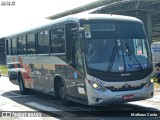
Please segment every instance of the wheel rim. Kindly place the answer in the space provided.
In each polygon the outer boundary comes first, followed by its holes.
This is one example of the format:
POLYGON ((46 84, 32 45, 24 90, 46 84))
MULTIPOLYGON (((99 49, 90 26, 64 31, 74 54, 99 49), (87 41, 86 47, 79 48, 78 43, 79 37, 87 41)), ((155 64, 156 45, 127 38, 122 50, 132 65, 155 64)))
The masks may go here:
POLYGON ((60 91, 60 96, 59 94, 60 98, 64 100, 66 96, 65 90, 63 86, 61 86, 60 91))
POLYGON ((19 81, 20 79, 20 90, 22 93, 23 89, 23 83, 21 77, 20 77, 19 81))

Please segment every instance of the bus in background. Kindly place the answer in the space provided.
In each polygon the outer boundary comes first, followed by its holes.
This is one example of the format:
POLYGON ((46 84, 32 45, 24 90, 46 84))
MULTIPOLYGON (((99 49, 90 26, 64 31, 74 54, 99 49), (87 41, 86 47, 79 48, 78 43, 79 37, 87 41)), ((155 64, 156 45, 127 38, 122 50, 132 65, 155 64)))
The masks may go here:
POLYGON ((131 17, 125 16, 101 14, 88 14, 86 15, 73 15, 53 20, 53 23, 10 36, 6 37, 6 44, 7 62, 9 71, 10 81, 19 85, 20 91, 22 94, 26 94, 30 89, 53 95, 60 99, 63 104, 67 105, 72 101, 88 105, 105 105, 135 101, 151 98, 154 93, 152 75, 152 66, 151 55, 143 23, 139 19, 131 17))

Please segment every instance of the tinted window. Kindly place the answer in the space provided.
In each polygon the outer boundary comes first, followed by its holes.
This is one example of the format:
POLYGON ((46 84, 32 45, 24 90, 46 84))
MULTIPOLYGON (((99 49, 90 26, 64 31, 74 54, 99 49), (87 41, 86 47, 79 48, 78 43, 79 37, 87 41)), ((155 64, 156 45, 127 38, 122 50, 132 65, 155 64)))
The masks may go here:
POLYGON ((142 25, 135 24, 129 23, 124 22, 126 23, 121 22, 123 23, 121 23, 117 25, 119 36, 124 39, 130 39, 134 38, 139 39, 146 39, 145 33, 142 25))
POLYGON ((38 54, 42 54, 49 53, 49 31, 47 30, 45 30, 38 33, 38 54))
POLYGON ((21 55, 26 54, 26 40, 25 36, 23 37, 19 37, 18 40, 18 54, 21 55))
POLYGON ((12 55, 17 55, 17 38, 13 38, 12 41, 12 55))
POLYGON ((10 56, 12 53, 12 46, 11 48, 12 44, 12 40, 10 38, 8 41, 8 47, 9 49, 8 50, 10 56))
POLYGON ((51 29, 51 52, 54 53, 65 53, 65 44, 64 31, 64 27, 62 26, 58 28, 51 29))
POLYGON ((30 54, 35 54, 35 34, 31 34, 27 36, 27 53, 30 54))
POLYGON ((6 49, 4 50, 6 50, 6 54, 9 55, 9 45, 8 40, 6 40, 5 45, 6 49))

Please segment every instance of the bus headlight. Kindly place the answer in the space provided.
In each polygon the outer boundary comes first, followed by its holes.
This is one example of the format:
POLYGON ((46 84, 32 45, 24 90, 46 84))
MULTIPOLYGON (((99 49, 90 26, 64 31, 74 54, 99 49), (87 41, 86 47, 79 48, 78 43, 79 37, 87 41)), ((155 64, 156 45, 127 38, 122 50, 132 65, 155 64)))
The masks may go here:
POLYGON ((91 86, 95 89, 102 91, 105 91, 106 89, 106 88, 99 84, 92 81, 88 81, 91 86))
POLYGON ((152 79, 151 79, 147 81, 145 86, 148 87, 155 81, 152 79))
POLYGON ((150 80, 152 84, 154 81, 153 79, 150 80))
POLYGON ((92 87, 93 85, 93 88, 97 89, 99 86, 97 83, 93 83, 92 87))

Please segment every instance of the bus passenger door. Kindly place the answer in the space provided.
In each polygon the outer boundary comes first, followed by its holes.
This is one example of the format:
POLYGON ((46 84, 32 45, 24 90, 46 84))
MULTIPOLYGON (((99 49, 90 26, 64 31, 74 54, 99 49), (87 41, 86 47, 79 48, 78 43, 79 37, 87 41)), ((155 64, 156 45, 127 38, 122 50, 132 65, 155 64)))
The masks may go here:
POLYGON ((76 97, 79 102, 85 104, 87 101, 87 96, 85 84, 85 76, 84 67, 83 54, 82 50, 83 48, 81 43, 82 41, 82 34, 78 31, 76 32, 74 32, 73 35, 73 43, 74 49, 73 53, 74 53, 73 61, 75 70, 74 71, 74 77, 75 83, 76 97))
POLYGON ((74 77, 74 54, 73 50, 74 50, 73 38, 72 29, 76 27, 78 25, 74 23, 67 23, 65 28, 66 32, 66 61, 68 65, 66 68, 66 83, 68 96, 70 99, 74 99, 75 101, 76 97, 76 85, 74 77))

